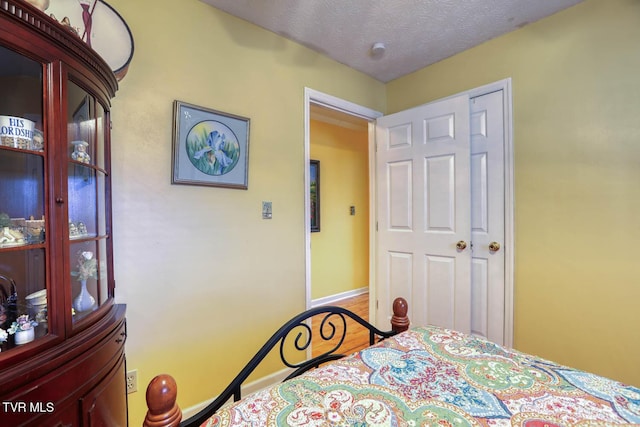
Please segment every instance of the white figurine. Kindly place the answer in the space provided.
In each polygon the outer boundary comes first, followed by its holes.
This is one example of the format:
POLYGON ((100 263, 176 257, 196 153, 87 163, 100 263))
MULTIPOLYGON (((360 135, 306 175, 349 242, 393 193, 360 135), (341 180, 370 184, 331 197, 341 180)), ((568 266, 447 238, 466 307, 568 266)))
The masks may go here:
POLYGON ((34 132, 33 139, 31 143, 31 149, 37 151, 43 151, 44 147, 44 137, 42 131, 41 131, 37 129, 34 132))
POLYGON ((12 229, 8 227, 3 227, 2 231, 0 234, 0 245, 15 245, 24 244, 24 237, 22 233, 16 229, 12 229))
POLYGON ((77 227, 78 234, 82 236, 87 235, 88 233, 86 225, 82 222, 78 222, 77 227))
POLYGON ((76 226, 73 222, 70 221, 69 224, 69 236, 72 237, 77 237, 79 234, 78 230, 76 226))
POLYGON ((90 163, 90 157, 87 151, 88 143, 84 141, 71 141, 74 146, 74 150, 71 156, 73 160, 75 160, 84 163, 90 163))

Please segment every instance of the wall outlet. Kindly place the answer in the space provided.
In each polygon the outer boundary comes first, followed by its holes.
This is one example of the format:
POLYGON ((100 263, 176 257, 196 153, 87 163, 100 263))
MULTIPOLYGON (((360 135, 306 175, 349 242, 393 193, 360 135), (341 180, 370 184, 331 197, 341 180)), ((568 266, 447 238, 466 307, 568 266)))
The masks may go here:
POLYGON ((128 371, 126 375, 126 384, 127 394, 137 392, 137 370, 131 370, 133 371, 128 371))

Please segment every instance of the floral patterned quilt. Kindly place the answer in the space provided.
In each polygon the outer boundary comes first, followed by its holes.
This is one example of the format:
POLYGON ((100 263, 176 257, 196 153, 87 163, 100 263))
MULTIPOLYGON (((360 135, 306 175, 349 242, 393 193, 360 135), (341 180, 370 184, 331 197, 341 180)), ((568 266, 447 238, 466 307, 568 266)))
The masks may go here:
POLYGON ((425 327, 410 330, 350 356, 323 366, 293 379, 256 393, 222 409, 202 425, 209 426, 517 426, 605 426, 621 424, 640 424, 640 389, 505 348, 481 339, 449 330, 433 327, 425 327))

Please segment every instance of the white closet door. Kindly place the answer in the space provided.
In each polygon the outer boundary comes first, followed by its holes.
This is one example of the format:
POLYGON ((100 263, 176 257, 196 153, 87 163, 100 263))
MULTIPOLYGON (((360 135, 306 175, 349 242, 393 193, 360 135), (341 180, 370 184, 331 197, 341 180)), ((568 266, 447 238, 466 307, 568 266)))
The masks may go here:
POLYGON ((376 126, 377 151, 376 155, 378 232, 377 237, 378 325, 386 324, 391 315, 392 299, 397 296, 404 296, 408 301, 413 324, 433 324, 466 332, 471 330, 471 277, 470 120, 468 95, 463 95, 418 107, 378 119, 376 126))

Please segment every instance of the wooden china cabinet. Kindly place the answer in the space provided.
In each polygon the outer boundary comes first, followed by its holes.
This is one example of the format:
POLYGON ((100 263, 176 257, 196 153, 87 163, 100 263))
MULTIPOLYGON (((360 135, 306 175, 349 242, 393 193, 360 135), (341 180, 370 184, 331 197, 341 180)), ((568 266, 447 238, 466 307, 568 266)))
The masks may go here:
POLYGON ((126 336, 125 307, 114 303, 114 287, 111 229, 110 136, 110 101, 117 89, 117 80, 107 64, 74 33, 31 5, 19 0, 0 0, 0 330, 0 366, 0 425, 70 426, 85 425, 123 426, 127 424, 127 407, 124 347, 126 336), (19 325, 26 316, 38 326, 19 325))

